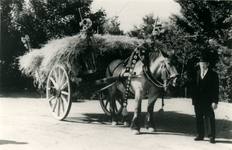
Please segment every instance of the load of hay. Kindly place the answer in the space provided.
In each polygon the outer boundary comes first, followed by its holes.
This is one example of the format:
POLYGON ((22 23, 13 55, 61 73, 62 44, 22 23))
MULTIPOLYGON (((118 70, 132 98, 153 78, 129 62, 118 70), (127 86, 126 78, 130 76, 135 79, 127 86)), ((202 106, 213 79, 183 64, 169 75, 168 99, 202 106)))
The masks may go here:
POLYGON ((19 57, 19 68, 22 73, 29 77, 33 77, 39 88, 43 87, 46 83, 47 77, 52 67, 58 64, 64 65, 71 77, 75 77, 83 71, 83 59, 89 55, 87 54, 91 51, 94 55, 96 63, 97 73, 99 74, 98 78, 104 78, 104 74, 107 66, 112 60, 120 58, 124 59, 130 56, 131 52, 143 41, 136 38, 131 38, 127 36, 96 35, 91 36, 91 43, 89 46, 85 38, 83 38, 77 35, 69 37, 65 37, 61 39, 55 39, 50 41, 46 44, 40 49, 33 49, 29 51, 22 56, 19 57))

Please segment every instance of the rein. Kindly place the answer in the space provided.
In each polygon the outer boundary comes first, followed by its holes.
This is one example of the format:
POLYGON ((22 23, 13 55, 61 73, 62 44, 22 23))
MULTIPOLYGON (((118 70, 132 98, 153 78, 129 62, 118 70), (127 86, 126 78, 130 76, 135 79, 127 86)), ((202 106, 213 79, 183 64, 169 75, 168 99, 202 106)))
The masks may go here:
MULTIPOLYGON (((140 59, 143 63, 144 64, 143 67, 143 71, 145 75, 154 85, 158 87, 163 88, 167 87, 171 82, 171 80, 168 80, 170 81, 166 84, 165 84, 161 82, 153 76, 148 64, 149 64, 141 55, 141 53, 138 54, 140 55, 138 55, 140 59)), ((165 70, 164 70, 169 76, 170 74, 170 73, 167 69, 164 63, 164 61, 162 61, 163 65, 162 63, 162 67, 165 67, 165 70)))

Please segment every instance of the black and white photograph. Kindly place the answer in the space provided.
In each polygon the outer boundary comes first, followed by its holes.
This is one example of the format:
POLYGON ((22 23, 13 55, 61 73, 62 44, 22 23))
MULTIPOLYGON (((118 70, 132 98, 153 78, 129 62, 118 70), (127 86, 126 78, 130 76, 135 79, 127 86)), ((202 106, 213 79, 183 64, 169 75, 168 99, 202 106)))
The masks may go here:
POLYGON ((226 0, 1 0, 0 9, 1 13, 0 72, 0 150, 147 150, 232 150, 232 0, 226 0))

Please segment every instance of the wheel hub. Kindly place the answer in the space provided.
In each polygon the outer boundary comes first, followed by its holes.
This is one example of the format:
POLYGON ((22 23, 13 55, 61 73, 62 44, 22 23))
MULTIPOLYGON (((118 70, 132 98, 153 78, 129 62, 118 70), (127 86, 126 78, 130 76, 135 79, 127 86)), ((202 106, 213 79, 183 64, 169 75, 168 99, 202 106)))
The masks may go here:
POLYGON ((61 90, 60 89, 52 88, 50 89, 50 93, 52 96, 59 97, 60 97, 61 93, 61 90))

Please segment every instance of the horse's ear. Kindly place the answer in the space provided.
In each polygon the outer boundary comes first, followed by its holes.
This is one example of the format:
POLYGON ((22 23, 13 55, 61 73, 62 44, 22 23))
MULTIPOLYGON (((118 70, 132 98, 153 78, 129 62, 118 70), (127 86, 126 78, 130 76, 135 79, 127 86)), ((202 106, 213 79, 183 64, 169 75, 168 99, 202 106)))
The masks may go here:
POLYGON ((172 50, 168 52, 169 57, 171 58, 175 55, 175 51, 173 50, 172 50))
POLYGON ((160 51, 163 56, 163 57, 168 58, 170 56, 162 50, 160 50, 160 51))

